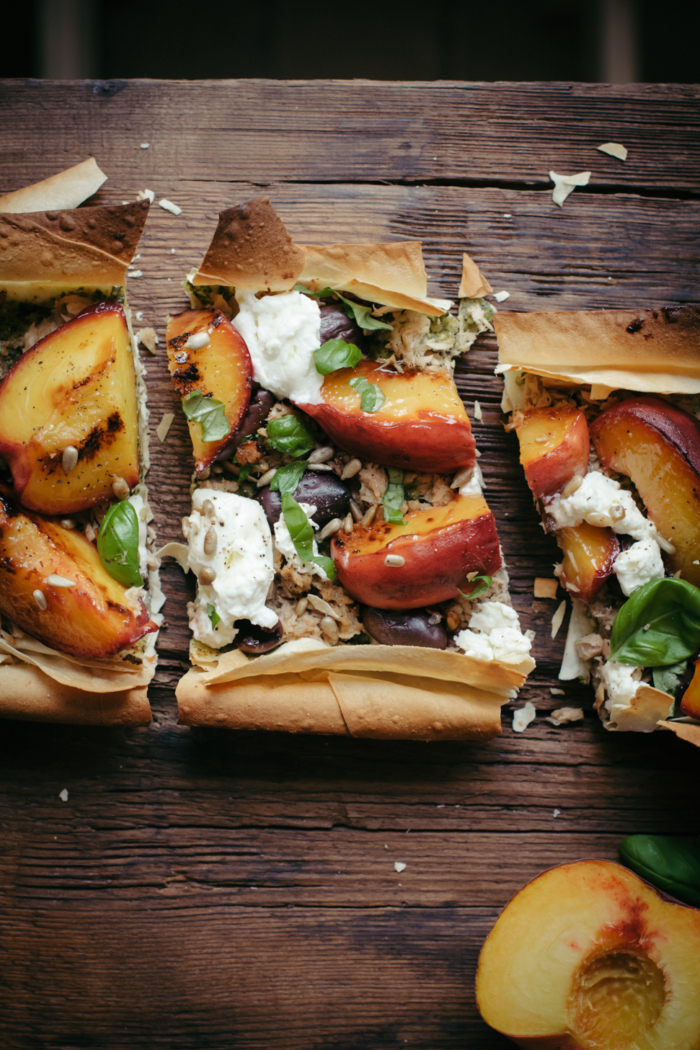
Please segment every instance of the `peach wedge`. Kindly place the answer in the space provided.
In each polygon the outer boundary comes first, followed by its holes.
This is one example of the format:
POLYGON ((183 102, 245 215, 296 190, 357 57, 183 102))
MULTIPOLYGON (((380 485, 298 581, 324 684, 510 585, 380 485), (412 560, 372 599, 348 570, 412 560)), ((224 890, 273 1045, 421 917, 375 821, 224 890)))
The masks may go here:
POLYGON ((560 582, 564 587, 583 601, 590 602, 595 598, 607 578, 612 574, 614 561, 620 550, 618 538, 612 529, 599 527, 583 522, 579 526, 562 528, 556 532, 557 541, 564 554, 560 582))
POLYGON ((355 368, 340 369, 326 376, 321 392, 323 400, 320 404, 299 406, 316 420, 334 442, 346 451, 368 461, 409 470, 450 473, 472 466, 475 460, 475 444, 468 416, 452 379, 440 374, 407 372, 400 373, 370 361, 363 361, 355 368), (363 379, 379 387, 386 400, 377 411, 361 411, 361 395, 349 384, 352 379, 363 379))
POLYGON ((350 534, 338 533, 332 538, 331 551, 339 579, 350 595, 358 601, 378 609, 407 609, 416 608, 457 597, 457 590, 469 591, 467 574, 471 572, 491 575, 502 565, 494 517, 483 498, 475 496, 460 496, 447 505, 406 513, 404 525, 392 525, 382 521, 367 527, 356 524, 350 534))
POLYGON ((534 408, 525 413, 516 424, 516 430, 520 444, 520 459, 529 486, 535 498, 542 499, 559 493, 575 475, 583 476, 587 472, 589 456, 589 434, 586 419, 582 411, 565 404, 561 406, 534 408))
POLYGON ((120 303, 103 302, 89 308, 34 345, 10 370, 0 385, 0 452, 12 470, 14 485, 23 506, 47 514, 70 514, 113 498, 113 481, 122 477, 131 489, 139 481, 138 430, 134 365, 126 319, 120 303))
POLYGON ((643 396, 625 400, 604 411, 592 424, 591 435, 598 456, 603 466, 630 477, 643 501, 649 517, 656 525, 660 534, 674 545, 676 551, 666 557, 671 573, 680 571, 683 578, 696 585, 700 585, 700 421, 681 409, 659 398, 643 396))

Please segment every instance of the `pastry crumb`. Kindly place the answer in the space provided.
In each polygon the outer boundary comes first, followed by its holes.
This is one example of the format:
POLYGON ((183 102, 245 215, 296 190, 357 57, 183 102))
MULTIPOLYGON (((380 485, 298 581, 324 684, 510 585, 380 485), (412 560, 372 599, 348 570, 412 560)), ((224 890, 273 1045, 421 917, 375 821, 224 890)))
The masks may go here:
POLYGON ((558 580, 555 578, 543 578, 537 577, 534 582, 534 598, 555 599, 558 588, 558 580))

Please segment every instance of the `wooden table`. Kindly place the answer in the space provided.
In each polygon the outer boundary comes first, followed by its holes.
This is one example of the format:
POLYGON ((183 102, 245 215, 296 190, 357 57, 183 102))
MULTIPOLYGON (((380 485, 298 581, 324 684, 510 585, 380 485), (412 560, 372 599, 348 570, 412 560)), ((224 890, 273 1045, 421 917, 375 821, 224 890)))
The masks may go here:
MULTIPOLYGON (((0 731, 0 1043, 3 1048, 191 1048, 195 1050, 369 1050, 376 1047, 488 1050, 512 1045, 481 1022, 472 987, 479 948, 508 897, 543 868, 580 857, 616 858, 620 837, 631 832, 700 832, 696 751, 670 735, 606 734, 593 713, 587 689, 567 683, 565 697, 552 696, 565 633, 549 638, 554 602, 532 600, 533 576, 550 575, 557 548, 542 533, 518 466, 516 440, 501 429, 494 342, 486 338, 472 350, 457 376, 471 415, 477 398, 484 412, 475 429, 521 620, 535 630, 538 665, 520 699, 534 701, 539 718, 521 735, 512 732, 506 707, 502 737, 487 744, 412 744, 178 728, 173 686, 187 664, 186 581, 172 563, 163 570, 168 603, 150 728, 119 730, 4 722, 0 731), (585 722, 555 729, 544 716, 563 703, 586 707, 585 722)), ((179 217, 153 206, 129 300, 162 335, 166 313, 183 308, 182 274, 202 258, 221 208, 267 192, 295 237, 310 242, 422 238, 432 287, 444 295, 456 294, 462 250, 468 250, 514 310, 655 306, 696 300, 700 170, 698 90, 688 87, 504 84, 239 81, 62 83, 18 81, 2 85, 1 192, 20 187, 94 154, 110 178, 96 200, 116 203, 147 187, 183 207, 179 217), (552 202, 549 169, 565 173, 592 170, 591 184, 558 208, 552 202), (608 140, 623 142, 631 152, 625 164, 594 149, 608 140)), ((150 482, 161 541, 179 538, 179 519, 189 508, 190 452, 160 343, 159 355, 147 361, 153 437, 150 482), (165 410, 177 417, 164 446, 153 433, 165 410)))

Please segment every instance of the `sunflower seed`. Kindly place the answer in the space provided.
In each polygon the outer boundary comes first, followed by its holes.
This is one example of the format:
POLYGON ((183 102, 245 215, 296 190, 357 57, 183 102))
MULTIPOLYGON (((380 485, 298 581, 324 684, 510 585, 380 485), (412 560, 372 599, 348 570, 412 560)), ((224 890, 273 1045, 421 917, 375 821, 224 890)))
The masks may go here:
POLYGON ((324 526, 318 535, 318 540, 321 541, 339 532, 343 525, 343 520, 339 518, 334 518, 324 526))
POLYGON ((343 528, 344 528, 345 533, 349 535, 353 531, 353 527, 354 523, 352 514, 349 513, 346 517, 343 528))
POLYGON ((306 610, 309 604, 308 599, 305 597, 299 600, 295 608, 295 612, 297 616, 301 616, 306 610))
POLYGON ((42 591, 36 588, 33 593, 33 597, 36 603, 40 610, 44 611, 47 609, 48 605, 47 599, 42 591))
POLYGON ((45 581, 47 585, 60 588, 71 588, 76 586, 76 582, 66 578, 57 574, 49 574, 45 581))
POLYGON ((62 468, 65 474, 67 475, 77 466, 79 455, 77 448, 69 444, 64 450, 62 456, 62 468))
POLYGON ((215 516, 215 509, 213 501, 209 499, 205 499, 202 504, 201 513, 206 516, 211 517, 215 516))
POLYGON ((115 496, 121 500, 126 499, 129 495, 129 487, 124 478, 118 477, 113 480, 112 488, 115 496))
POLYGON ((260 488, 269 484, 277 472, 277 468, 271 468, 264 473, 256 482, 256 486, 260 488))
POLYGON ((341 474, 341 480, 346 480, 356 475, 362 469, 362 464, 360 460, 356 458, 352 458, 344 467, 341 474))
POLYGON ((384 564, 389 567, 400 567, 405 564, 405 560, 402 556, 394 554, 390 554, 385 557, 384 564))
POLYGON ((362 520, 363 514, 362 508, 353 500, 351 499, 349 503, 350 512, 355 522, 359 522, 362 520))
POLYGON ((583 477, 579 474, 575 474, 565 486, 562 492, 562 496, 565 498, 576 492, 583 482, 583 477))
POLYGON ((213 569, 206 567, 199 573, 198 580, 199 584, 204 586, 212 584, 216 578, 216 573, 213 569))
POLYGON ((334 620, 328 616, 324 616, 321 620, 319 625, 322 632, 331 644, 335 644, 338 640, 338 629, 334 620))
POLYGON ((366 512, 362 518, 361 521, 362 526, 367 527, 371 524, 376 514, 377 510, 377 504, 373 504, 366 512))
POLYGON ((334 449, 329 446, 320 446, 311 452, 307 460, 307 464, 324 463, 333 457, 335 453, 334 449))
POLYGON ((207 531, 204 539, 203 546, 204 553, 208 556, 212 556, 215 555, 217 548, 217 535, 215 526, 212 524, 207 531))

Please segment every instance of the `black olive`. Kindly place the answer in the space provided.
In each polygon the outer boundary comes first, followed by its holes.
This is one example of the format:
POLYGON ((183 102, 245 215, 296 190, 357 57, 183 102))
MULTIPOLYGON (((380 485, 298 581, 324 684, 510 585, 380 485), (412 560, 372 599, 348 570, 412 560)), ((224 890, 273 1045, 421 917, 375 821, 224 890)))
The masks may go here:
POLYGON ((356 345, 361 348, 364 340, 362 331, 353 319, 347 316, 341 307, 336 304, 327 304, 320 307, 321 319, 321 325, 320 334, 321 344, 333 339, 338 339, 348 343, 356 345))
MULTIPOLYGON (((302 476, 294 494, 296 502, 310 504, 317 508, 313 519, 321 528, 334 518, 345 518, 348 513, 352 491, 349 485, 332 472, 307 471, 302 476)), ((273 491, 268 487, 264 487, 257 494, 271 526, 279 520, 281 512, 281 497, 279 491, 273 491)))
POLYGON ((258 654, 266 652, 274 648, 283 641, 283 632, 281 622, 271 629, 266 629, 254 624, 247 620, 241 620, 236 623, 239 632, 235 640, 239 649, 245 652, 258 654))
POLYGON ((447 648, 447 635, 441 623, 429 624, 430 613, 422 609, 402 610, 383 610, 365 606, 362 613, 362 622, 365 629, 378 643, 386 645, 404 645, 443 649, 447 648))
POLYGON ((231 459, 244 440, 255 433, 264 423, 274 403, 274 397, 270 392, 254 384, 252 396, 247 408, 236 430, 231 436, 215 459, 219 460, 231 459))

